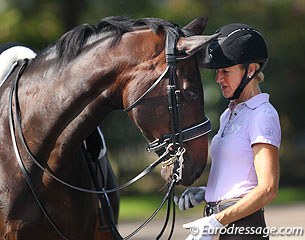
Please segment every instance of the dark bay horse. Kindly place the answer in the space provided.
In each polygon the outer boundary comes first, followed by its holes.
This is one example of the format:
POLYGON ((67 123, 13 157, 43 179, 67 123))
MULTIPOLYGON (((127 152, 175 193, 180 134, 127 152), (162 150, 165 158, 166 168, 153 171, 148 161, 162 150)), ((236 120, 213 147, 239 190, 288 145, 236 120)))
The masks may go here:
MULTIPOLYGON (((119 109, 127 109, 129 116, 149 142, 155 143, 169 133, 174 132, 170 139, 175 138, 176 133, 172 128, 176 115, 170 114, 168 92, 168 79, 174 74, 181 94, 178 126, 186 131, 185 135, 190 135, 187 139, 183 139, 183 170, 180 183, 184 185, 190 185, 200 176, 206 164, 208 143, 207 135, 199 133, 193 134, 206 119, 204 112, 203 93, 196 53, 200 51, 208 41, 216 36, 207 37, 202 35, 206 22, 206 18, 198 18, 180 30, 177 25, 164 20, 151 18, 135 20, 119 17, 111 17, 100 20, 96 25, 83 24, 66 33, 55 43, 44 50, 34 59, 28 62, 20 77, 15 70, 0 89, 0 184, 0 235, 2 239, 19 240, 48 240, 61 239, 37 204, 17 160, 15 145, 19 148, 22 161, 35 188, 38 197, 53 220, 68 239, 90 240, 97 239, 112 239, 96 234, 97 208, 97 195, 85 193, 70 188, 56 181, 45 171, 40 170, 32 160, 21 141, 20 135, 11 136, 10 119, 10 110, 13 114, 13 126, 17 124, 16 109, 17 104, 20 111, 21 131, 31 153, 39 163, 60 179, 73 185, 88 189, 93 188, 88 168, 81 150, 81 145, 111 111, 119 109), (173 54, 179 57, 173 72, 167 72, 166 54, 167 36, 174 33, 175 37, 173 54), (9 104, 14 80, 16 84, 12 105, 9 104), (157 79, 161 79, 152 90, 143 95, 157 79)), ((166 177, 172 174, 171 170, 165 170, 166 177)), ((179 130, 178 139, 183 134, 179 130)))

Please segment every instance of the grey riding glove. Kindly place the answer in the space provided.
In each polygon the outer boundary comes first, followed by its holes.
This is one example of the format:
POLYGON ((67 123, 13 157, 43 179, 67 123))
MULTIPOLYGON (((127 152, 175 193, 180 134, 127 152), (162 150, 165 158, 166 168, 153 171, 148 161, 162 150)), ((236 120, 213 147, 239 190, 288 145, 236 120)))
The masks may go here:
POLYGON ((191 187, 189 188, 188 188, 182 193, 180 197, 174 196, 174 201, 175 203, 181 211, 184 210, 194 207, 205 201, 205 193, 206 187, 191 187))

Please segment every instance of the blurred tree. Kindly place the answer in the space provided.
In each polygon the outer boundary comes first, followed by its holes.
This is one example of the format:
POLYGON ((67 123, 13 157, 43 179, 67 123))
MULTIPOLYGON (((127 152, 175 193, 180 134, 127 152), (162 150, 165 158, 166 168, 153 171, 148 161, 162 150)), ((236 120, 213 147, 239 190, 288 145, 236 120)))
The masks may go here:
POLYGON ((81 24, 80 20, 82 15, 83 10, 86 5, 86 1, 84 0, 76 0, 78 1, 70 0, 63 0, 65 1, 60 0, 56 0, 57 3, 59 7, 58 11, 59 13, 59 17, 63 25, 63 29, 68 30, 73 28, 77 25, 81 24))

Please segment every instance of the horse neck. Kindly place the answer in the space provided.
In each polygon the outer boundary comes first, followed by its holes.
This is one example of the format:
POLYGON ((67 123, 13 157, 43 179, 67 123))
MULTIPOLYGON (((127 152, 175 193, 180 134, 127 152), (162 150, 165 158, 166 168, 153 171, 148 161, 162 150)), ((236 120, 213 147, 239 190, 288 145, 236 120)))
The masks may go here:
POLYGON ((29 66, 29 74, 25 73, 24 78, 26 79, 20 88, 20 97, 21 109, 23 117, 23 127, 26 139, 31 139, 30 143, 30 147, 34 154, 41 155, 45 158, 47 154, 54 150, 54 146, 66 146, 66 148, 72 149, 79 145, 112 110, 122 107, 122 96, 124 87, 133 79, 139 69, 140 62, 144 62, 133 56, 129 57, 131 49, 123 45, 134 36, 126 34, 127 36, 123 37, 119 45, 114 48, 109 48, 106 41, 96 44, 87 51, 82 53, 76 58, 65 66, 58 69, 55 64, 50 67, 46 70, 39 72, 35 72, 35 78, 38 79, 48 76, 43 80, 38 83, 30 78, 30 72, 34 70, 34 66, 29 66))
POLYGON ((30 148, 34 154, 45 158, 56 145, 62 145, 69 142, 69 145, 77 144, 93 131, 94 127, 103 120, 106 115, 113 110, 113 108, 105 95, 107 89, 112 86, 113 78, 108 74, 114 70, 110 68, 106 69, 105 64, 100 67, 94 62, 86 61, 81 59, 94 59, 93 56, 80 56, 76 59, 68 64, 64 67, 59 68, 54 64, 45 64, 49 65, 47 69, 34 71, 36 63, 29 65, 24 74, 20 80, 18 92, 22 117, 22 128, 30 148), (99 111, 96 110, 99 105, 99 111))

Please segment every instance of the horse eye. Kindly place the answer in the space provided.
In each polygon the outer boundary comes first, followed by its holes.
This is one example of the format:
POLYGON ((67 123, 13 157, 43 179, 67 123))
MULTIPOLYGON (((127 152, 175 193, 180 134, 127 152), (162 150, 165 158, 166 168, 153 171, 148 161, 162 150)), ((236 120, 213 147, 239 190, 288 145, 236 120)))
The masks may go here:
POLYGON ((184 94, 186 101, 190 101, 195 100, 198 96, 198 91, 194 89, 186 89, 184 92, 184 94))

